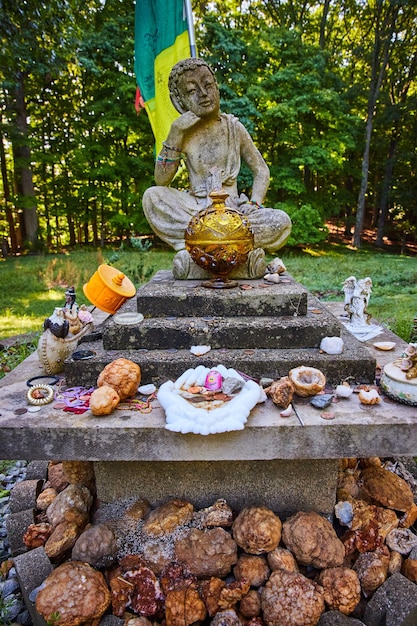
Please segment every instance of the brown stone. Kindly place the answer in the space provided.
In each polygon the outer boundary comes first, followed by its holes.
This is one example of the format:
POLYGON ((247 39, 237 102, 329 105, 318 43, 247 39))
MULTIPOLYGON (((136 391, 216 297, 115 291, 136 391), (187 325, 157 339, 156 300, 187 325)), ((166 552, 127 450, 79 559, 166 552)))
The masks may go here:
POLYGON ((186 565, 190 572, 201 578, 213 576, 220 578, 229 574, 232 567, 237 561, 237 545, 228 532, 218 527, 213 529, 207 530, 192 529, 186 538, 175 541, 175 554, 178 560, 186 565))
POLYGON ((68 522, 64 521, 56 526, 56 527, 44 545, 47 556, 51 559, 56 559, 64 555, 67 551, 73 547, 81 531, 75 522, 68 522))
POLYGON ((110 604, 110 593, 102 574, 92 568, 87 564, 79 562, 66 562, 55 569, 46 579, 42 588, 39 592, 36 599, 36 609, 46 621, 51 621, 53 614, 59 613, 59 626, 77 626, 97 620, 104 614, 110 604))
POLYGON ((390 471, 380 467, 368 467, 361 471, 361 490, 366 497, 385 507, 399 511, 407 512, 412 508, 413 502, 413 494, 409 486, 404 479, 390 471))
POLYGON ((282 539, 287 548, 293 553, 299 564, 306 565, 311 565, 317 568, 334 567, 342 565, 345 554, 344 544, 339 540, 333 527, 328 520, 324 518, 315 512, 304 512, 300 511, 288 519, 283 526, 282 539))
POLYGON ((277 547, 281 538, 282 523, 278 516, 274 514, 271 510, 265 507, 250 507, 242 509, 232 525, 233 536, 237 544, 244 550, 250 554, 259 554, 270 551, 277 547))
POLYGON ((173 532, 176 528, 190 521, 192 517, 194 509, 191 503, 177 499, 174 499, 162 505, 150 513, 145 520, 143 528, 145 532, 151 535, 162 535, 173 532))

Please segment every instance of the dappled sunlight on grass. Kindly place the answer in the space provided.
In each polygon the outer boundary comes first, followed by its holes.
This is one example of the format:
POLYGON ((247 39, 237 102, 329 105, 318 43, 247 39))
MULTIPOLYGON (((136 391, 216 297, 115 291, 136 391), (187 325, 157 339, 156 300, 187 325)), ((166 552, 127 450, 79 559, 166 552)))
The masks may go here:
MULTIPOLYGON (((110 264, 125 274, 137 287, 150 279, 158 270, 171 268, 174 250, 153 250, 142 252, 121 247, 117 249, 79 250, 64 254, 43 256, 11 257, 1 264, 0 279, 0 288, 2 295, 0 306, 0 336, 4 337, 42 329, 45 318, 52 314, 54 308, 63 306, 65 299, 65 289, 69 286, 75 286, 78 304, 90 304, 83 294, 83 285, 90 280, 100 264, 110 264)), ((325 244, 321 246, 307 246, 303 249, 285 249, 279 253, 290 274, 321 300, 343 300, 343 281, 352 274, 358 278, 371 277, 373 286, 369 309, 373 317, 386 324, 395 332, 407 340, 417 308, 417 262, 415 257, 395 255, 368 249, 353 250, 339 244, 325 244)), ((269 255, 266 259, 270 260, 274 257, 269 255)))

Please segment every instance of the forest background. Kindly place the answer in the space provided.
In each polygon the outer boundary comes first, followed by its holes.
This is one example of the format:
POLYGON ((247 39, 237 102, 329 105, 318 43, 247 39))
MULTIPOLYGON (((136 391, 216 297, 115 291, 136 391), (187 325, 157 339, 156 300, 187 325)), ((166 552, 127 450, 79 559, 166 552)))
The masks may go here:
MULTIPOLYGON (((327 237, 326 223, 338 224, 359 248, 365 228, 374 228, 374 243, 381 248, 389 238, 414 243, 417 235, 417 82, 417 7, 412 0, 221 0, 208 2, 197 0, 192 2, 199 55, 214 66, 220 87, 223 111, 237 115, 249 130, 271 169, 271 182, 266 205, 286 209, 295 223, 290 244, 318 243, 327 237)), ((137 115, 134 105, 136 85, 133 68, 134 0, 51 0, 47 2, 3 0, 0 5, 0 117, 1 196, 0 231, 4 253, 31 250, 58 251, 66 247, 89 243, 101 246, 110 241, 120 241, 151 232, 141 209, 142 192, 153 183, 154 140, 145 111, 137 115)), ((243 169, 239 182, 242 193, 251 185, 250 173, 243 169)), ((175 184, 184 184, 181 173, 175 184)))

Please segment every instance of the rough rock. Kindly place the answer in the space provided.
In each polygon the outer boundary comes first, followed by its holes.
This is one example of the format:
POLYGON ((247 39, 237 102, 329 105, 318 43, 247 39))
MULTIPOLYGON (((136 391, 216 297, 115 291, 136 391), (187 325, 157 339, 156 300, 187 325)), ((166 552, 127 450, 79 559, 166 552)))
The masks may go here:
POLYGON ((317 626, 364 626, 363 622, 355 618, 349 617, 338 611, 328 611, 322 615, 319 621, 317 626))
POLYGON ((64 521, 56 526, 44 545, 47 556, 52 560, 53 560, 65 555, 67 551, 73 547, 82 529, 74 522, 70 522, 64 521))
POLYGON ((192 504, 182 500, 176 499, 168 502, 151 511, 145 520, 143 527, 144 531, 151 535, 164 535, 172 532, 178 527, 190 521, 191 521, 194 509, 192 504))
POLYGON ((332 610, 337 610, 346 615, 351 614, 359 602, 361 597, 361 586, 356 572, 349 568, 343 567, 323 569, 319 574, 318 582, 323 588, 324 599, 327 606, 332 610))
POLYGON ((269 552, 278 546, 281 538, 282 524, 280 518, 271 510, 264 507, 249 507, 241 510, 234 522, 232 527, 233 537, 238 545, 244 550, 250 554, 261 554, 265 552, 269 552))
POLYGON ((387 579, 385 583, 381 586, 376 591, 368 603, 364 613, 363 620, 366 626, 415 626, 417 623, 417 586, 402 575, 398 573, 387 579))
POLYGON ((80 485, 71 484, 58 494, 58 495, 48 508, 46 513, 50 524, 55 527, 62 522, 73 522, 81 528, 85 525, 89 518, 89 512, 92 502, 92 497, 88 488, 84 486, 80 485))
POLYGON ((287 548, 293 552, 299 564, 306 565, 310 565, 317 568, 336 567, 341 566, 344 560, 345 550, 343 543, 339 540, 333 527, 328 520, 313 511, 307 512, 300 511, 286 520, 283 526, 282 539, 287 548))
POLYGON ((87 528, 78 538, 72 550, 72 559, 86 562, 97 568, 108 567, 113 561, 117 551, 117 545, 115 536, 112 530, 104 524, 100 524, 87 528))
POLYGON ((315 626, 324 610, 324 601, 322 588, 299 573, 289 572, 282 570, 276 570, 271 575, 261 593, 261 601, 264 621, 269 626, 311 626, 315 626))
POLYGON ((406 512, 410 510, 413 504, 413 494, 409 486, 404 479, 386 469, 379 467, 369 467, 362 470, 361 475, 361 491, 367 498, 385 507, 396 510, 406 512))
POLYGON ((66 562, 55 569, 46 579, 36 598, 36 610, 48 621, 54 613, 59 613, 59 626, 77 626, 101 617, 110 605, 110 592, 102 574, 92 568, 87 564, 80 562, 66 562))
POLYGON ((270 571, 265 557, 256 555, 241 554, 233 570, 233 574, 237 580, 241 580, 245 579, 249 581, 251 587, 259 587, 263 585, 269 577, 270 571))
POLYGON ((183 589, 170 591, 167 596, 165 601, 166 607, 166 626, 188 626, 196 622, 200 622, 204 620, 207 613, 205 605, 198 592, 195 588, 190 587, 183 589))
POLYGON ((207 530, 192 529, 187 537, 177 541, 175 545, 175 554, 178 560, 183 563, 188 567, 189 571, 198 577, 204 578, 209 576, 222 577, 229 574, 233 565, 237 562, 237 545, 228 532, 221 528, 215 528, 207 530))
POLYGON ((267 554, 267 561, 270 568, 273 571, 277 569, 282 569, 295 572, 299 571, 298 565, 292 553, 287 549, 279 546, 267 554))
POLYGON ((359 578, 359 579, 364 597, 369 597, 377 588, 381 586, 386 579, 388 574, 388 568, 390 559, 389 550, 384 545, 384 547, 373 552, 360 553, 353 567, 359 578))
POLYGON ((63 469, 62 463, 56 463, 50 462, 48 466, 48 480, 44 487, 50 487, 54 488, 58 493, 67 487, 69 483, 64 474, 63 469))

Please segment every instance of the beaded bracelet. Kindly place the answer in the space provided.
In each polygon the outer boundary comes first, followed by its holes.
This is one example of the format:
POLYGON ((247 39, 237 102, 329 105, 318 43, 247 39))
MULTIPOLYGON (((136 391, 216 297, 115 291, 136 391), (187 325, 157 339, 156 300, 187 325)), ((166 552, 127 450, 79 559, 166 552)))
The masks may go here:
POLYGON ((180 153, 183 151, 180 148, 174 147, 167 145, 164 141, 162 145, 168 150, 169 150, 180 153))
POLYGON ((251 200, 249 200, 248 204, 255 206, 259 209, 265 208, 263 206, 263 205, 255 201, 251 200))

